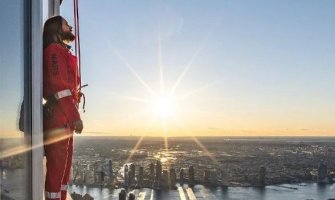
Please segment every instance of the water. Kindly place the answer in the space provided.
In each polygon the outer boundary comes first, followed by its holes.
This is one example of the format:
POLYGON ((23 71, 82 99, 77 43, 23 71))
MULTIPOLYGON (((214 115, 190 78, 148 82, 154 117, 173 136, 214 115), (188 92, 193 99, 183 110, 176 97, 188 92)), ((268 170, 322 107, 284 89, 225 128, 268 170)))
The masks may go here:
MULTIPOLYGON (((286 184, 275 186, 268 186, 264 188, 246 187, 230 187, 225 190, 219 187, 217 188, 207 188, 201 185, 197 185, 192 189, 186 186, 182 187, 178 187, 178 190, 166 191, 156 191, 147 188, 128 191, 133 192, 138 200, 196 200, 212 200, 229 199, 233 200, 237 199, 260 200, 296 199, 310 200, 313 199, 317 200, 335 198, 335 185, 325 184, 327 185, 319 185, 315 183, 304 183, 302 184, 286 184), (297 188, 295 189, 289 189, 291 188, 297 188)), ((75 192, 81 194, 89 193, 96 200, 118 200, 118 195, 121 189, 112 190, 107 188, 89 188, 85 186, 81 187, 75 186, 71 186, 68 192, 75 192)))

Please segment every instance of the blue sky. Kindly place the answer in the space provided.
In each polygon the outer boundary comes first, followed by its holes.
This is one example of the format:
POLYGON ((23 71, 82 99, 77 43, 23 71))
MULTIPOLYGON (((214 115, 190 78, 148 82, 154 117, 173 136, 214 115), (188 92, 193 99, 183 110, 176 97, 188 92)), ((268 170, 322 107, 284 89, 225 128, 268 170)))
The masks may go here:
MULTIPOLYGON (((101 132, 107 132, 120 131, 126 134, 140 130, 142 126, 136 124, 137 120, 142 123, 142 118, 132 117, 134 113, 147 105, 120 98, 116 95, 110 96, 109 91, 129 96, 150 98, 149 92, 134 77, 117 55, 119 53, 158 94, 160 90, 160 76, 158 54, 160 40, 164 85, 165 89, 171 88, 185 68, 188 69, 176 90, 176 95, 179 96, 209 83, 217 83, 178 103, 183 110, 179 114, 192 133, 209 135, 214 134, 241 134, 249 132, 253 134, 334 134, 335 107, 332 103, 335 99, 333 81, 335 77, 335 33, 334 22, 335 16, 333 9, 335 5, 333 1, 196 1, 80 1, 80 14, 83 69, 83 79, 91 85, 87 88, 88 106, 87 121, 101 121, 101 132), (133 124, 132 128, 120 126, 120 123, 133 124), (187 68, 187 64, 194 58, 191 66, 187 68), (213 134, 210 130, 217 130, 213 134)), ((72 15, 72 7, 65 1, 61 12, 70 20, 72 15)), ((178 132, 178 128, 172 128, 172 132, 178 132)), ((93 130, 98 127, 89 127, 93 130)))
POLYGON ((2 39, 2 42, 0 50, 0 114, 0 137, 5 136, 19 136, 17 128, 17 120, 20 102, 22 101, 23 93, 23 39, 23 21, 22 23, 23 16, 22 12, 23 2, 18 0, 11 1, 0 1, 0 22, 2 27, 0 31, 0 35, 2 39))
MULTIPOLYGON (((174 119, 166 119, 167 134, 176 135, 186 132, 197 135, 335 135, 335 108, 334 104, 335 98, 335 25, 334 1, 291 1, 287 0, 261 1, 181 0, 157 1, 152 0, 138 1, 80 1, 80 33, 82 50, 82 72, 83 82, 90 84, 85 90, 87 98, 87 111, 83 116, 86 134, 111 135, 143 135, 146 129, 149 135, 161 135, 163 122, 150 112, 154 103, 146 103, 135 101, 125 97, 134 97, 151 101, 153 97, 143 83, 147 84, 158 97, 162 90, 168 91, 178 82, 174 93, 177 98, 197 89, 201 89, 184 99, 175 103, 176 111, 174 119), (135 73, 141 78, 136 78, 135 73), (148 123, 153 119, 153 124, 148 123)), ((72 1, 64 0, 60 13, 73 25, 73 13, 72 1)), ((5 44, 9 45, 11 40, 6 40, 5 44)))

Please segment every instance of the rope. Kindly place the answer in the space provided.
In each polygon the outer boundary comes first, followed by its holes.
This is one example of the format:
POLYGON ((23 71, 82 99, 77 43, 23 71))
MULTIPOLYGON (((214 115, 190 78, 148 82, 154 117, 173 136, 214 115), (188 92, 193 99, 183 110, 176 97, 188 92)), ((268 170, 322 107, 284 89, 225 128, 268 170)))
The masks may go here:
MULTIPOLYGON (((80 29, 79 18, 79 13, 78 0, 74 0, 76 1, 76 14, 77 26, 77 30, 76 28, 77 32, 76 33, 77 37, 75 38, 77 38, 78 56, 77 54, 78 58, 79 74, 80 79, 81 77, 81 55, 80 48, 81 50, 80 45, 80 32, 79 34, 80 29)), ((81 90, 82 87, 81 78, 80 80, 79 78, 79 84, 81 90)))
MULTIPOLYGON (((78 73, 77 80, 77 84, 78 82, 78 76, 80 77, 81 78, 81 72, 80 51, 79 28, 79 22, 78 5, 78 0, 74 0, 74 7, 73 5, 74 11, 74 17, 75 35, 75 54, 77 58, 78 69, 79 75, 78 73)), ((81 88, 81 79, 80 79, 79 80, 79 92, 81 88)))
MULTIPOLYGON (((76 0, 74 0, 73 3, 74 4, 73 7, 74 11, 73 9, 74 19, 74 26, 75 42, 75 55, 78 59, 77 54, 77 48, 78 50, 77 43, 77 27, 76 12, 76 0)), ((77 70, 76 73, 76 84, 78 84, 78 75, 79 77, 77 70)), ((77 63, 78 65, 78 60, 77 63)), ((79 69, 79 64, 78 67, 79 69)))
POLYGON ((81 76, 81 61, 80 42, 80 36, 79 29, 80 31, 79 22, 79 15, 78 0, 74 0, 74 17, 75 35, 75 54, 77 58, 78 69, 78 73, 76 76, 76 81, 78 85, 78 76, 79 78, 79 83, 78 90, 79 98, 83 97, 84 102, 83 103, 83 110, 85 113, 85 105, 86 101, 85 96, 81 91, 82 88, 86 86, 87 86, 87 84, 83 86, 82 87, 81 76))

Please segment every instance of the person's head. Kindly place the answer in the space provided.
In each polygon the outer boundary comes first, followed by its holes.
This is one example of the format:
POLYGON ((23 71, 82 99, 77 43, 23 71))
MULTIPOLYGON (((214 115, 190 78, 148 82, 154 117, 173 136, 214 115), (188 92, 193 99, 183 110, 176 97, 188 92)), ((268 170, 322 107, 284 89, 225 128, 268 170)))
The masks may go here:
POLYGON ((51 18, 50 18, 46 21, 44 25, 43 36, 43 48, 45 48, 51 44, 52 43, 58 43, 62 45, 65 45, 64 41, 66 41, 70 42, 74 40, 75 36, 72 32, 72 28, 64 18, 60 16, 56 16, 51 18))

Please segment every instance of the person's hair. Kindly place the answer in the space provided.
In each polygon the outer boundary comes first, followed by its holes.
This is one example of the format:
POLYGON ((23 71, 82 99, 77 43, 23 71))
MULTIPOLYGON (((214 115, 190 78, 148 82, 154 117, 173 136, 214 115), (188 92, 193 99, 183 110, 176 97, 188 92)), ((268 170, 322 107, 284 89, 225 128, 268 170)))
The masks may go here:
POLYGON ((63 17, 59 16, 55 16, 50 18, 45 22, 44 26, 43 35, 43 48, 49 47, 48 46, 52 43, 58 43, 63 46, 65 46, 62 35, 63 35, 62 27, 62 23, 63 17))

